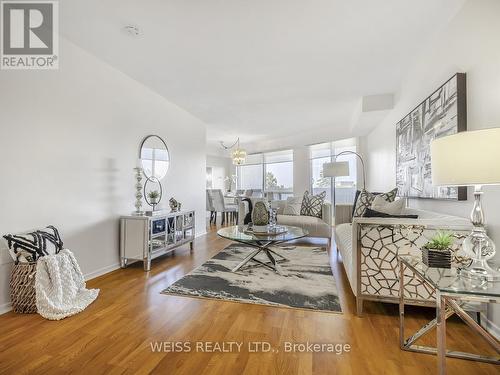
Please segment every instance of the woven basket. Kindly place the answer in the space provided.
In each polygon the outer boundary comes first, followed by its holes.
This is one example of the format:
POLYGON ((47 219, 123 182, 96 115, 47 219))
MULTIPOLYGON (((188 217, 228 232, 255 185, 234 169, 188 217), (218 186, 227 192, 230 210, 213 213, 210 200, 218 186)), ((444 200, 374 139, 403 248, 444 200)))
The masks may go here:
POLYGON ((35 283, 36 263, 19 263, 13 265, 10 282, 10 294, 13 310, 17 313, 37 313, 36 300, 35 283))

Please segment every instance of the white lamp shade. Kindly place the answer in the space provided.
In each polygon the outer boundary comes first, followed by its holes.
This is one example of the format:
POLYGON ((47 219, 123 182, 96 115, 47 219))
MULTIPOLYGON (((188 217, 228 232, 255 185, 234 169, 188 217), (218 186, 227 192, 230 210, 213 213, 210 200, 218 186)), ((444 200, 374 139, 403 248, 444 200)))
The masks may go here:
POLYGON ((349 176, 350 174, 349 166, 349 162, 345 161, 340 161, 342 162, 337 162, 327 163, 323 164, 323 177, 340 177, 349 176))
POLYGON ((500 128, 493 128, 483 130, 464 132, 459 133, 434 140, 431 144, 431 161, 432 181, 434 186, 485 185, 493 185, 500 184, 500 128))

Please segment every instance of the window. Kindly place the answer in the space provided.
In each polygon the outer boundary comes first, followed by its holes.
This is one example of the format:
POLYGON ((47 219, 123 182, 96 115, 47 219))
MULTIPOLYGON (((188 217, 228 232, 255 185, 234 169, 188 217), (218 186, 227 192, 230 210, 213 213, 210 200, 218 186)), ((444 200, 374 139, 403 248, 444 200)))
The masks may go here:
POLYGON ((332 203, 332 188, 331 190, 332 183, 331 178, 323 177, 323 164, 331 162, 331 157, 330 156, 326 157, 320 157, 311 159, 311 169, 312 183, 311 190, 315 196, 316 195, 324 191, 326 192, 326 200, 332 203))
POLYGON ((353 203, 357 184, 357 159, 356 155, 350 154, 340 155, 335 160, 335 155, 338 155, 345 151, 351 151, 356 152, 356 138, 349 139, 326 143, 318 144, 310 146, 311 172, 311 190, 314 194, 318 194, 325 190, 326 194, 326 199, 334 204, 339 203, 353 203), (333 185, 333 179, 328 177, 323 177, 323 164, 335 161, 348 161, 349 165, 350 175, 345 177, 339 177, 335 179, 335 188, 333 185))
POLYGON ((238 185, 239 189, 245 189, 243 190, 251 189, 262 190, 262 174, 263 168, 262 164, 256 164, 254 165, 243 165, 239 167, 238 174, 238 185))
POLYGON ((272 152, 261 154, 254 154, 248 155, 244 165, 237 167, 238 181, 238 189, 242 190, 246 190, 250 189, 254 190, 254 196, 261 196, 268 193, 272 195, 272 199, 282 200, 293 194, 293 150, 272 152))
POLYGON ((262 154, 252 154, 247 156, 245 164, 237 167, 237 183, 238 189, 243 190, 247 190, 251 189, 255 191, 259 191, 262 192, 263 188, 263 159, 262 154))
POLYGON ((293 195, 293 150, 287 150, 285 151, 281 151, 264 154, 265 192, 268 193, 272 193, 275 198, 282 200, 289 196, 293 195))

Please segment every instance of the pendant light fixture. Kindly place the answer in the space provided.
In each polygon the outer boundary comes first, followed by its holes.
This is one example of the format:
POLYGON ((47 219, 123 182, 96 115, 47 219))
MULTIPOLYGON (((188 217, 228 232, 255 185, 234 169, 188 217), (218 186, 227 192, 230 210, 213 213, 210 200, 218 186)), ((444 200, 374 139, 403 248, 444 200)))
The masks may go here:
POLYGON ((234 146, 234 148, 231 152, 232 161, 234 165, 240 165, 244 163, 246 159, 247 153, 245 150, 240 147, 240 140, 238 136, 237 140, 231 145, 229 146, 223 145, 225 144, 221 141, 220 143, 222 147, 226 150, 231 150, 234 146))

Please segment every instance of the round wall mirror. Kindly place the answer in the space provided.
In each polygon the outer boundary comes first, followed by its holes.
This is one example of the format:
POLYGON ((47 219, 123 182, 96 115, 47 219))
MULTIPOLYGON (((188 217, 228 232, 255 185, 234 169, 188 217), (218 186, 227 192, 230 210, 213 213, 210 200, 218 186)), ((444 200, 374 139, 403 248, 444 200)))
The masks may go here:
POLYGON ((142 141, 140 149, 140 155, 139 155, 144 173, 147 178, 155 178, 159 180, 164 178, 169 168, 170 162, 170 155, 165 141, 160 137, 156 135, 149 135, 142 141))

